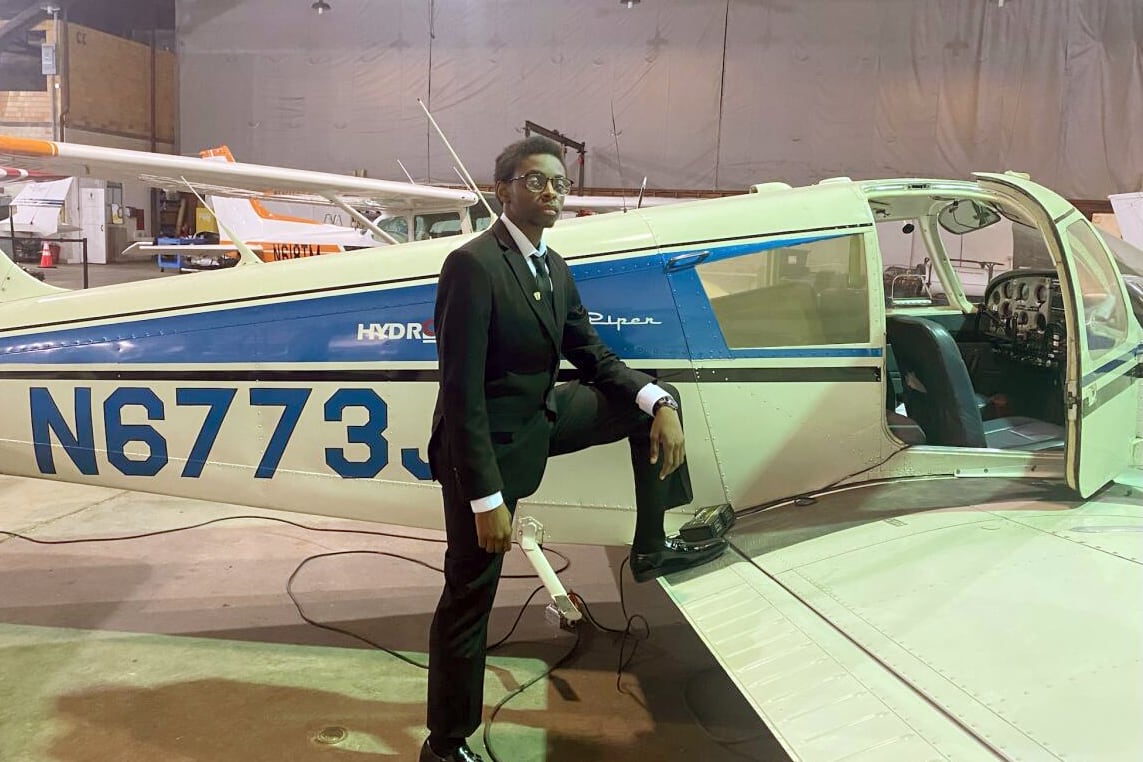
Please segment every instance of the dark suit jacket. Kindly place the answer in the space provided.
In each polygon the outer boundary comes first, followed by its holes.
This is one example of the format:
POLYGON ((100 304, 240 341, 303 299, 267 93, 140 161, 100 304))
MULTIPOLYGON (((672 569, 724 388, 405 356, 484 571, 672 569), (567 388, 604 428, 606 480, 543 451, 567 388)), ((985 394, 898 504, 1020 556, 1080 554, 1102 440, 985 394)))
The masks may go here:
POLYGON ((434 478, 440 481, 454 472, 464 498, 469 501, 502 491, 507 500, 523 498, 537 490, 545 468, 555 410, 552 396, 561 356, 575 365, 584 381, 634 404, 638 391, 653 378, 627 367, 600 339, 590 321, 565 261, 549 247, 547 257, 553 289, 555 310, 534 298, 535 278, 503 223, 498 221, 485 232, 447 257, 440 276, 434 317, 441 378, 428 453, 434 478))

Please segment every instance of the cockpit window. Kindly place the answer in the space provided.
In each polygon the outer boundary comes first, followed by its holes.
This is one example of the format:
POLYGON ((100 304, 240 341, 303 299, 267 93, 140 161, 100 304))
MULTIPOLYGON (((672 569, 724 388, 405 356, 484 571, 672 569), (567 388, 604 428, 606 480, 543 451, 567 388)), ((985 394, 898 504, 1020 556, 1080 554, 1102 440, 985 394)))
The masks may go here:
POLYGON ((890 308, 907 306, 948 305, 944 291, 931 266, 931 255, 926 246, 917 220, 899 220, 876 223, 876 227, 883 268, 882 273, 886 306, 890 308))
POLYGON ((966 297, 974 303, 982 299, 990 282, 999 275, 1014 268, 1015 241, 1012 223, 995 215, 991 222, 986 226, 959 234, 950 233, 943 226, 939 231, 940 241, 952 271, 966 297))
POLYGON ((403 242, 408 240, 408 227, 407 218, 403 216, 395 216, 377 222, 379 228, 391 235, 399 241, 403 242))
POLYGON ((955 303, 963 309, 967 308, 956 291, 962 292, 968 303, 980 301, 990 281, 1014 267, 1013 224, 1002 216, 996 204, 976 199, 933 195, 907 199, 890 208, 887 201, 875 199, 870 204, 880 218, 876 224, 884 271, 885 291, 888 309, 929 305, 939 308, 955 303), (910 211, 920 212, 918 216, 910 219, 903 215, 910 211), (923 233, 931 229, 937 240, 923 233))
POLYGON ((1112 269, 1091 225, 1085 220, 1078 220, 1067 227, 1066 232, 1071 249, 1078 279, 1077 287, 1084 306, 1086 343, 1086 354, 1091 359, 1097 359, 1119 345, 1127 336, 1127 307, 1122 297, 1117 275, 1112 269))

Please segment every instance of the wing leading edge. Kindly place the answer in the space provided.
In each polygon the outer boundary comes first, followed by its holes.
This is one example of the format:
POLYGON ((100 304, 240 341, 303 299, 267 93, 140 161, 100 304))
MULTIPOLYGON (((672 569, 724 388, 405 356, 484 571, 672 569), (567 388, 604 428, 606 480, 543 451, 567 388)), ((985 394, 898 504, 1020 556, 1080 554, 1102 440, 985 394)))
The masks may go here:
POLYGON ((1035 496, 1025 482, 1016 498, 963 493, 998 487, 983 480, 946 479, 921 486, 874 485, 824 496, 814 506, 783 506, 744 521, 731 534, 736 552, 718 564, 663 582, 665 589, 790 755, 799 760, 1137 759, 1143 744, 1143 692, 1138 679, 1143 640, 1137 602, 1143 598, 1143 500, 1130 488, 1116 486, 1091 502, 1075 503, 1048 484, 1035 496), (910 510, 885 507, 905 505, 909 490, 947 493, 910 510))
POLYGON ((137 180, 153 186, 176 191, 186 190, 188 181, 200 194, 240 197, 257 197, 326 205, 331 203, 328 196, 335 196, 355 207, 374 209, 394 214, 417 212, 450 211, 476 203, 476 195, 467 191, 313 171, 242 163, 214 161, 198 158, 0 135, 0 162, 24 169, 45 171, 75 177, 92 177, 110 180, 137 180))

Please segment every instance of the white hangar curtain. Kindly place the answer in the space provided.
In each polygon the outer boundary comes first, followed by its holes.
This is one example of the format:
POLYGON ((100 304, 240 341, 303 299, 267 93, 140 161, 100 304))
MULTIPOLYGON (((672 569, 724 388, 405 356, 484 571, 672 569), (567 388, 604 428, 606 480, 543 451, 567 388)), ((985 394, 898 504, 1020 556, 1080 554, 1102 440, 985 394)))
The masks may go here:
POLYGON ((530 120, 587 143, 586 183, 593 186, 636 186, 646 174, 651 188, 734 188, 774 179, 802 185, 830 176, 965 176, 975 170, 1019 169, 1071 197, 1094 198, 1143 188, 1143 6, 1139 0, 825 0, 645 0, 629 10, 616 0, 328 0, 333 9, 319 18, 307 0, 178 0, 181 150, 227 142, 241 160, 400 178, 399 159, 418 180, 457 181, 450 157, 429 129, 415 99, 425 100, 478 181, 489 181, 493 157, 530 120))

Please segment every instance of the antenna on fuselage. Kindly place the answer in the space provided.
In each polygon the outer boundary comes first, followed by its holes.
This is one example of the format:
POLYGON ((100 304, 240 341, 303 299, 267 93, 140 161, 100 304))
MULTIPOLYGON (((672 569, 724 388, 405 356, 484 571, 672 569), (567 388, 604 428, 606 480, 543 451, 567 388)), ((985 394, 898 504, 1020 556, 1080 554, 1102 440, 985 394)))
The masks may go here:
MULTIPOLYGON (((621 190, 624 186, 622 165, 618 139, 618 132, 616 124, 613 99, 610 103, 610 112, 613 138, 615 143, 617 164, 621 190)), ((621 195, 622 212, 627 212, 625 195, 621 195)))
POLYGON ((644 176, 638 193, 636 209, 640 209, 644 199, 644 197, 647 184, 647 176, 644 176))
MULTIPOLYGON (((462 177, 471 188, 476 189, 477 186, 461 160, 454 150, 441 129, 421 99, 416 100, 423 110, 431 124, 437 132, 462 173, 462 177)), ((482 193, 477 190, 477 196, 489 213, 491 219, 495 220, 497 216, 482 193)))

